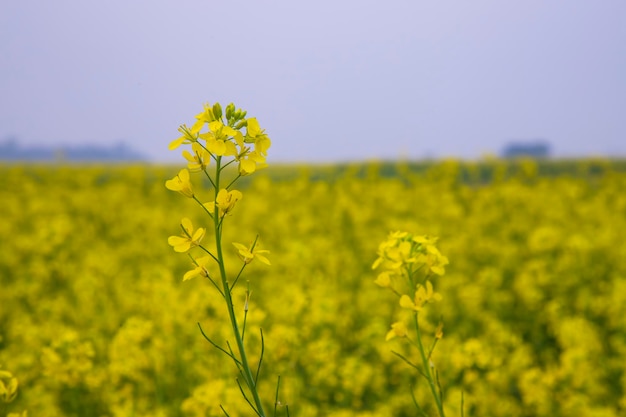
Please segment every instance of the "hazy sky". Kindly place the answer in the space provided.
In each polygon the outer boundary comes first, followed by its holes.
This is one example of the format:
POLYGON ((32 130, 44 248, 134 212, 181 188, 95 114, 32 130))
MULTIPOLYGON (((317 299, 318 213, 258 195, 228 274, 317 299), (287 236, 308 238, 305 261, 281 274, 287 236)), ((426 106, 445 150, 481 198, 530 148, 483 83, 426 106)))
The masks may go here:
POLYGON ((181 123, 191 123, 205 102, 233 102, 258 118, 273 140, 268 161, 333 161, 353 159, 456 156, 470 158, 500 151, 509 140, 549 140, 557 156, 597 154, 626 156, 626 0, 424 0, 210 1, 206 0, 0 1, 0 141, 14 136, 23 144, 114 144, 123 141, 156 161, 180 160, 179 153, 166 150, 181 123))

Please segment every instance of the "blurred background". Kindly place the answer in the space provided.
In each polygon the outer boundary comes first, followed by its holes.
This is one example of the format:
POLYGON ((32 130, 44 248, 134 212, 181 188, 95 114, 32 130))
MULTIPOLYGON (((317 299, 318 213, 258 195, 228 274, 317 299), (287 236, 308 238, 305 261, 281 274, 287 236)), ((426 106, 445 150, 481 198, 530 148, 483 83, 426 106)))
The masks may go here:
POLYGON ((493 0, 451 1, 265 1, 221 2, 190 0, 177 2, 153 0, 93 2, 36 0, 27 2, 0 2, 0 159, 70 159, 143 160, 151 162, 180 161, 180 154, 166 149, 181 123, 191 123, 206 101, 233 102, 258 118, 273 140, 268 162, 333 162, 370 159, 478 158, 485 154, 506 155, 525 153, 551 157, 626 156, 626 24, 626 3, 620 0, 551 2, 538 1, 504 2, 493 0))

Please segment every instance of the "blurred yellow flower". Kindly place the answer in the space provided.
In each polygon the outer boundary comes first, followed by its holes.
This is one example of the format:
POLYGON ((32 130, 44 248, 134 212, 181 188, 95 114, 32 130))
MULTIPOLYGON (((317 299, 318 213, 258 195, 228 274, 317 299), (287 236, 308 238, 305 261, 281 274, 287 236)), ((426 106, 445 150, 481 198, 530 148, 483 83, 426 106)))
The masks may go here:
POLYGON ((426 281, 426 285, 419 285, 415 293, 414 301, 407 295, 402 295, 400 299, 400 303, 401 307, 414 310, 416 311, 420 311, 426 303, 433 301, 440 301, 442 298, 440 294, 434 292, 433 287, 430 281, 426 281))
POLYGON ((13 401, 17 395, 18 383, 17 379, 9 372, 7 371, 0 370, 0 402, 8 403, 13 401))
POLYGON ((443 322, 439 322, 439 323, 435 331, 435 338, 438 339, 442 339, 443 335, 443 322))
POLYGON ((390 272, 386 271, 379 274, 374 282, 381 287, 389 287, 391 284, 391 279, 390 272))
POLYGON ((386 341, 388 341, 396 337, 406 337, 408 333, 408 330, 405 325, 404 322, 396 322, 391 325, 391 330, 387 333, 386 337, 386 341))
POLYGON ((189 198, 193 198, 194 196, 193 190, 191 185, 189 171, 186 169, 182 169, 175 177, 171 179, 166 181, 165 185, 168 190, 176 191, 189 198))
POLYGON ((168 239, 168 243, 173 247, 176 252, 185 252, 194 247, 199 245, 205 234, 205 228, 199 228, 194 231, 191 220, 187 218, 183 218, 181 221, 181 226, 183 230, 182 236, 170 236, 168 239))

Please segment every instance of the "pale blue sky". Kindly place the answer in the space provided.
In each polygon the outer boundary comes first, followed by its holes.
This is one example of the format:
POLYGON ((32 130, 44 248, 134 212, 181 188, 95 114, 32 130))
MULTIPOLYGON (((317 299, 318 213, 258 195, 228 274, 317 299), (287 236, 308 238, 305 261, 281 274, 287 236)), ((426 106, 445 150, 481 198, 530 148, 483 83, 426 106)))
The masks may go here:
POLYGON ((180 161, 179 153, 166 150, 180 123, 190 123, 205 101, 233 102, 258 118, 273 140, 269 161, 331 161, 379 158, 453 156, 474 158, 488 152, 498 153, 509 140, 550 140, 556 156, 626 155, 626 1, 622 0, 490 0, 286 1, 117 0, 103 1, 36 0, 11 1, 0 1, 0 141, 13 135, 23 144, 113 144, 123 141, 156 161, 180 161))

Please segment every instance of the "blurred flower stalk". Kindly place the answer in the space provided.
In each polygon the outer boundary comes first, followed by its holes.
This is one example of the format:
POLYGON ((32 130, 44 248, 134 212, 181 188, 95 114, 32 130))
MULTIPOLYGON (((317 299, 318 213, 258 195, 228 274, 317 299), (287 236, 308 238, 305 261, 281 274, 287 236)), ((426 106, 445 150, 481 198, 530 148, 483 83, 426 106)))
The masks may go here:
MULTIPOLYGON (((402 338, 416 349, 419 357, 416 363, 399 352, 391 351, 422 376, 427 382, 439 416, 444 417, 443 394, 438 373, 432 357, 436 344, 443 336, 443 322, 440 321, 431 337, 430 345, 426 345, 423 331, 420 325, 420 313, 423 313, 429 304, 440 301, 443 297, 434 290, 432 282, 435 277, 444 275, 448 258, 442 255, 435 245, 438 239, 433 237, 414 235, 406 232, 392 232, 378 247, 378 257, 371 268, 381 270, 374 282, 381 287, 388 289, 396 295, 402 309, 408 311, 411 319, 394 322, 386 337, 387 341, 396 338, 402 338)), ((416 399, 412 389, 411 393, 415 406, 424 417, 428 415, 416 399)))

